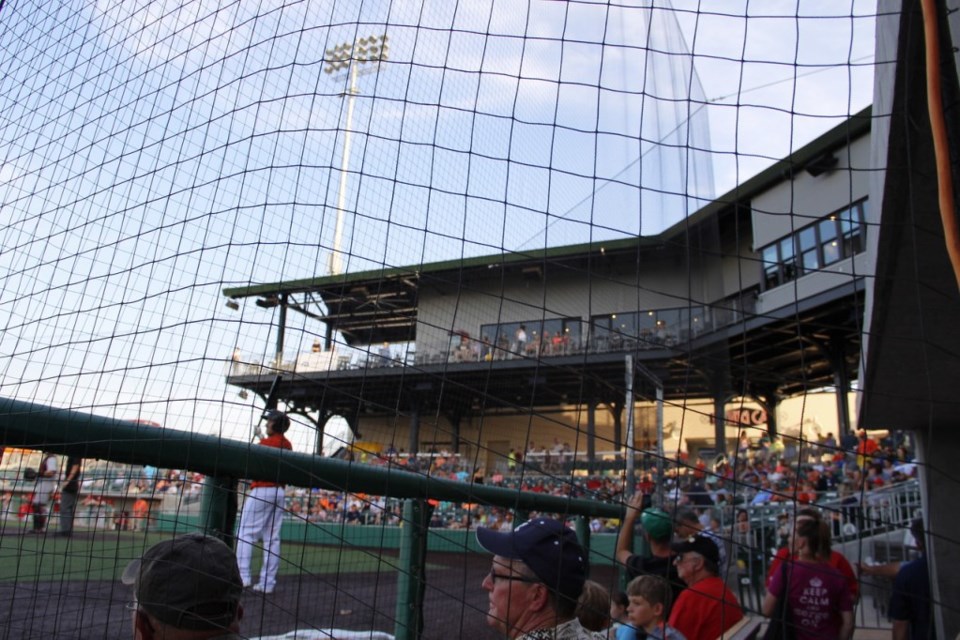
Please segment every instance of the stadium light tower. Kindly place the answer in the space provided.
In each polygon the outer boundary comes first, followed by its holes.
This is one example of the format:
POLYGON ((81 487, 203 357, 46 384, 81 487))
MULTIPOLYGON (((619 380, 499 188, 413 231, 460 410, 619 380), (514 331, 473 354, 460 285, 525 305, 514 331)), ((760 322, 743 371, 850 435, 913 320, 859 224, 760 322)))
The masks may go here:
POLYGON ((379 36, 371 36, 354 40, 326 50, 324 60, 324 72, 330 75, 346 71, 348 76, 347 87, 340 97, 346 97, 347 109, 338 196, 337 212, 333 244, 329 259, 329 273, 334 276, 342 272, 342 254, 341 249, 343 230, 343 222, 352 133, 352 123, 355 97, 359 94, 356 78, 360 75, 359 68, 365 64, 373 65, 365 73, 377 73, 380 63, 387 60, 388 48, 388 36, 384 34, 379 36))

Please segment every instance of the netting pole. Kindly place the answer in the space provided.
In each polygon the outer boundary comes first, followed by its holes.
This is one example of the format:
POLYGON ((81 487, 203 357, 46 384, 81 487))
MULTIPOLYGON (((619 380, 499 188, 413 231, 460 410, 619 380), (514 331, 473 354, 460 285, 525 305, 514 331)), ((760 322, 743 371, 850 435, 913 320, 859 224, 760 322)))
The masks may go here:
POLYGON ((424 499, 408 499, 404 503, 400 542, 399 564, 395 632, 395 640, 416 640, 423 631, 423 604, 426 582, 426 562, 428 527, 431 508, 424 499))
POLYGON ((633 358, 628 353, 625 357, 625 381, 626 395, 624 405, 626 412, 626 433, 625 448, 626 460, 623 493, 626 500, 632 497, 636 485, 635 472, 635 452, 634 448, 635 438, 634 395, 634 375, 633 358))

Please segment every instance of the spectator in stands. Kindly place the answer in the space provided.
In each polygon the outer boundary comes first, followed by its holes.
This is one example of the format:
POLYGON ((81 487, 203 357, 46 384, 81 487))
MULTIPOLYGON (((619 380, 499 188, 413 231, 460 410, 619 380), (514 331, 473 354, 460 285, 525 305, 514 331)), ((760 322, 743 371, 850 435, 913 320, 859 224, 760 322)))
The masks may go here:
POLYGON ((609 628, 611 621, 610 614, 611 600, 609 591, 600 584, 592 580, 586 580, 576 608, 576 617, 584 628, 590 631, 600 632, 609 628))
POLYGON ((239 624, 243 611, 240 602, 243 586, 234 553, 219 539, 198 533, 191 533, 158 543, 146 551, 142 558, 128 565, 121 578, 123 583, 134 587, 134 639, 139 640, 239 640, 239 624))
POLYGON ((869 437, 865 429, 859 429, 857 433, 857 443, 856 447, 857 459, 857 466, 861 469, 863 469, 874 453, 878 450, 879 446, 876 441, 869 437))
POLYGON ((827 449, 827 453, 832 455, 833 451, 837 448, 838 444, 836 439, 832 432, 827 434, 823 442, 823 446, 827 449))
POLYGON ((643 511, 641 518, 642 533, 650 548, 651 556, 642 556, 631 552, 635 524, 643 501, 643 495, 638 493, 633 496, 627 506, 625 516, 617 539, 616 557, 617 561, 624 564, 628 575, 631 579, 641 575, 655 575, 665 578, 672 587, 674 598, 678 597, 684 587, 673 561, 675 556, 671 549, 673 534, 673 525, 669 514, 658 508, 650 508, 643 511))
POLYGON ((521 355, 521 356, 525 354, 528 337, 526 331, 525 325, 521 324, 515 331, 514 353, 521 355))
POLYGON ((644 575, 633 579, 627 586, 627 595, 629 599, 628 612, 631 630, 643 629, 647 639, 654 640, 686 640, 683 634, 673 627, 669 626, 665 621, 666 612, 670 610, 672 593, 670 586, 665 579, 658 576, 644 575))
POLYGON ((750 503, 753 506, 761 506, 770 502, 774 496, 772 484, 767 478, 763 478, 760 483, 760 488, 750 503))
POLYGON ((617 591, 611 599, 610 610, 610 618, 612 622, 608 636, 608 640, 635 640, 636 636, 636 629, 631 624, 627 613, 627 609, 629 605, 629 598, 625 592, 617 591))
MULTIPOLYGON (((806 520, 811 520, 823 524, 826 530, 818 538, 820 546, 817 550, 819 560, 826 563, 845 577, 852 598, 855 603, 859 596, 859 584, 855 572, 849 562, 840 552, 833 550, 830 532, 830 524, 823 520, 821 512, 815 507, 805 507, 798 510, 795 521, 790 529, 792 538, 792 530, 806 520)), ((778 549, 769 567, 767 577, 768 588, 774 575, 779 572, 782 562, 787 559, 795 559, 795 554, 789 544, 778 549)))
POLYGON ((792 557, 789 561, 789 572, 786 564, 771 577, 762 605, 762 611, 765 616, 771 617, 778 613, 778 601, 786 599, 788 614, 787 618, 795 636, 799 640, 826 638, 840 640, 848 640, 854 631, 853 610, 853 598, 845 577, 823 560, 823 535, 829 535, 829 527, 823 522, 808 517, 797 522, 791 543, 792 557))
POLYGON ((925 551, 925 532, 922 518, 916 518, 911 521, 909 530, 913 541, 912 545, 919 551, 919 557, 912 561, 887 563, 878 565, 862 564, 858 566, 861 576, 878 576, 893 579, 893 587, 889 607, 889 615, 893 623, 892 640, 927 640, 937 637, 932 614, 929 575, 925 551))
POLYGON ((676 537, 681 540, 700 534, 706 536, 716 544, 719 556, 718 568, 720 577, 726 582, 728 565, 727 560, 727 542, 719 535, 705 528, 695 512, 689 508, 679 508, 676 514, 676 537))
POLYGON ((561 521, 545 518, 535 518, 508 532, 499 532, 482 527, 478 528, 476 536, 481 547, 494 554, 493 565, 481 584, 488 593, 489 605, 486 622, 512 639, 559 638, 566 640, 601 640, 605 636, 585 629, 575 615, 578 600, 581 596, 588 571, 588 558, 573 532, 561 521))
POLYGON ((910 530, 920 555, 917 559, 902 564, 895 576, 889 610, 893 625, 893 640, 923 640, 936 637, 936 630, 933 623, 929 576, 925 550, 925 532, 922 519, 916 518, 911 523, 910 530))
POLYGON ((719 553, 716 544, 705 536, 697 534, 673 545, 673 550, 678 554, 675 560, 679 576, 687 586, 677 599, 668 618, 670 626, 674 627, 689 640, 713 640, 740 621, 743 616, 743 612, 736 598, 718 576, 719 553))
POLYGON ((750 449, 751 444, 750 440, 749 435, 746 430, 742 430, 739 437, 738 452, 741 457, 746 458, 747 454, 750 449))

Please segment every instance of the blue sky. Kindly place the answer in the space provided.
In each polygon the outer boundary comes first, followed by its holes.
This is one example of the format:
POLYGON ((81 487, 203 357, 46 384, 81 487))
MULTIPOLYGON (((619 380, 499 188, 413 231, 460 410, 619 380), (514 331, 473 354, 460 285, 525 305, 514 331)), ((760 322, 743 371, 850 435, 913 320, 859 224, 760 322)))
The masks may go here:
MULTIPOLYGON (((0 229, 0 364, 5 396, 244 438, 258 409, 223 384, 224 363, 237 345, 254 359, 270 358, 275 317, 251 305, 237 313, 223 308, 222 287, 324 274, 332 240, 343 139, 345 77, 322 74, 324 49, 362 36, 388 33, 391 57, 376 74, 361 76, 355 105, 345 241, 348 271, 658 232, 871 102, 873 59, 873 2, 695 2, 606 4, 595 2, 444 1, 251 3, 159 2, 7 3, 0 29, 0 200, 5 214, 0 229)), ((309 345, 322 327, 293 316, 287 358, 309 345)))

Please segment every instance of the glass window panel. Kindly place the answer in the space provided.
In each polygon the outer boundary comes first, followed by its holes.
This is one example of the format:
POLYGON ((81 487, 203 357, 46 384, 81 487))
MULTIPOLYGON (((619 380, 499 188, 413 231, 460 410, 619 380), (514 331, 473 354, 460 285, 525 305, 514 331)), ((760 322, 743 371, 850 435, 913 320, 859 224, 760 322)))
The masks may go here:
POLYGON ((805 252, 816 247, 817 243, 815 227, 809 227, 799 232, 798 239, 798 245, 801 252, 805 252))
POLYGON ((680 320, 680 309, 669 309, 657 311, 657 322, 656 335, 657 339, 667 344, 675 344, 678 340, 681 327, 680 320))
POLYGON ((618 333, 622 336, 636 336, 636 313, 620 313, 616 315, 614 326, 614 331, 618 333))
POLYGON ((805 274, 816 270, 819 266, 819 261, 816 249, 807 251, 802 254, 802 263, 805 274))
POLYGON ((594 349, 601 350, 605 349, 609 342, 611 333, 612 321, 611 316, 608 315, 604 316, 596 316, 591 320, 592 328, 591 342, 594 349))
POLYGON ((824 265, 828 265, 838 261, 843 257, 841 254, 840 240, 832 240, 823 244, 822 250, 824 265))
POLYGON ((794 248, 794 240, 792 236, 780 241, 780 255, 782 261, 786 262, 792 259, 795 255, 794 248))
POLYGON ((837 221, 832 217, 824 220, 819 223, 819 234, 821 243, 825 243, 837 237, 837 221))
POLYGON ((566 337, 566 341, 570 349, 579 348, 581 344, 582 330, 582 323, 579 318, 570 318, 563 321, 563 331, 566 337))
POLYGON ((777 263, 779 260, 777 247, 775 244, 762 249, 762 259, 766 268, 777 263))
POLYGON ((651 310, 643 311, 638 313, 637 323, 637 327, 640 335, 643 335, 645 331, 649 333, 651 331, 655 329, 656 323, 656 312, 651 310))

